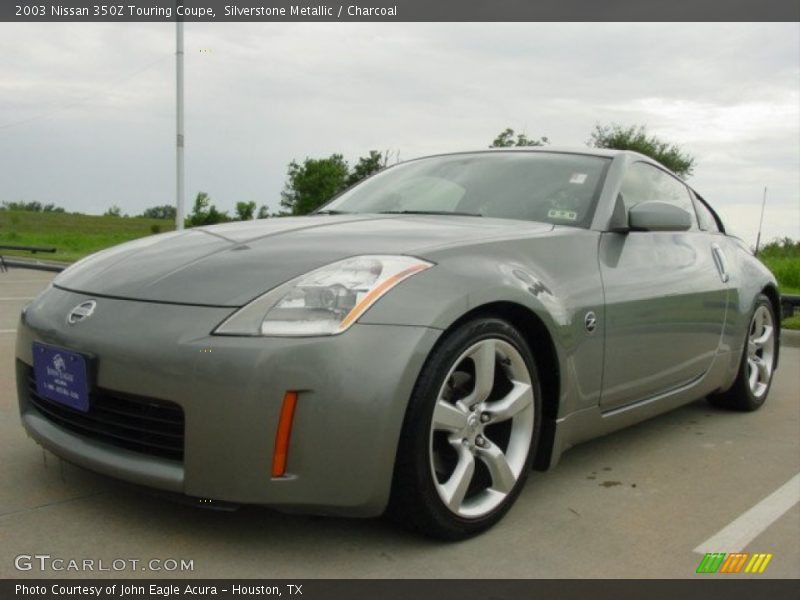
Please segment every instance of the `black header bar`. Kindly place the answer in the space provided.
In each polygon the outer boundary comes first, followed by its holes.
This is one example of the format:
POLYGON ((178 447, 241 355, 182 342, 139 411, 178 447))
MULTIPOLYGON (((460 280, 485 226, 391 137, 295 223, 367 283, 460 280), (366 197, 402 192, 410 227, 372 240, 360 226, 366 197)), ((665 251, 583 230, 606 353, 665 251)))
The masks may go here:
POLYGON ((511 600, 574 598, 600 600, 639 600, 644 597, 650 600, 716 600, 751 600, 755 598, 767 598, 771 600, 796 599, 797 581, 786 580, 746 579, 731 577, 727 579, 717 577, 708 579, 662 580, 454 580, 450 579, 428 580, 405 579, 401 580, 252 580, 185 580, 177 579, 155 580, 72 579, 50 580, 0 580, 0 597, 7 599, 84 600, 89 599, 153 600, 204 599, 252 599, 280 598, 284 600, 511 600))
POLYGON ((179 20, 202 22, 328 22, 335 21, 408 22, 607 22, 644 22, 665 21, 688 22, 711 22, 800 21, 800 3, 796 0, 343 0, 186 0, 119 0, 108 2, 93 0, 3 0, 0 4, 0 21, 11 22, 166 22, 179 20))

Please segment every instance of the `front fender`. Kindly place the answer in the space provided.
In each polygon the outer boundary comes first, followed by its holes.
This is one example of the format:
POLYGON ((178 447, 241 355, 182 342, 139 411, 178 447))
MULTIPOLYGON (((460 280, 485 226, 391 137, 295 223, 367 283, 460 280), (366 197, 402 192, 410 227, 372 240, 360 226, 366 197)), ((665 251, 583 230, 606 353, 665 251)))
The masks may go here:
POLYGON ((599 233, 573 228, 555 228, 551 234, 541 237, 485 243, 433 252, 422 257, 436 263, 434 267, 403 282, 373 306, 361 319, 362 323, 420 326, 447 330, 464 315, 478 308, 502 302, 521 306, 542 323, 550 336, 557 355, 556 360, 562 385, 559 396, 558 416, 599 403, 602 372, 604 325, 604 300, 597 258, 599 233), (584 326, 585 316, 590 310, 597 315, 597 328, 589 334, 584 326))

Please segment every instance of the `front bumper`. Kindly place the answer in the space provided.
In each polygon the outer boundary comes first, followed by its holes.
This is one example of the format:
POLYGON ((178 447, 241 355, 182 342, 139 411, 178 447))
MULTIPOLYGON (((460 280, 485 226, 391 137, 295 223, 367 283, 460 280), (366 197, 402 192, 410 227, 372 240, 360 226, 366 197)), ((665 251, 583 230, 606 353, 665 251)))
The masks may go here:
POLYGON ((70 309, 92 297, 51 287, 29 304, 18 329, 17 345, 19 402, 22 421, 29 434, 41 444, 72 463, 124 480, 190 496, 236 503, 263 504, 290 511, 361 516, 380 515, 388 500, 397 445, 407 404, 420 369, 441 331, 423 327, 357 324, 339 336, 310 338, 213 337, 208 333, 233 311, 229 308, 205 307, 98 298, 93 317, 71 326, 65 322, 70 309), (94 385, 108 390, 173 402, 183 407, 185 422, 183 460, 169 460, 125 449, 75 433, 50 422, 32 403, 24 374, 32 363, 32 344, 35 340, 93 356, 94 385), (287 476, 271 478, 274 442, 284 391, 299 391, 288 457, 287 476))

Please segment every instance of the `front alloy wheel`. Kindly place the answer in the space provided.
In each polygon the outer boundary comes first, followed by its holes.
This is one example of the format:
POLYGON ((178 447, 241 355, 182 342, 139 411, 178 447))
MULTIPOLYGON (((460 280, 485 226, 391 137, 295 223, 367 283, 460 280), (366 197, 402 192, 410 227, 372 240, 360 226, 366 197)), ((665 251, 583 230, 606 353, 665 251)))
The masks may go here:
POLYGON ((453 513, 466 518, 483 517, 498 507, 513 489, 526 464, 534 427, 533 389, 530 375, 521 354, 508 342, 494 337, 477 342, 459 356, 447 376, 436 401, 430 432, 429 458, 434 484, 441 500, 453 513))
POLYGON ((488 529, 501 518, 514 502, 530 470, 532 449, 538 437, 540 406, 539 384, 532 355, 521 335, 507 322, 493 318, 483 318, 465 323, 448 334, 432 353, 421 373, 410 402, 399 449, 389 513, 404 525, 432 536, 445 539, 461 539, 488 529))

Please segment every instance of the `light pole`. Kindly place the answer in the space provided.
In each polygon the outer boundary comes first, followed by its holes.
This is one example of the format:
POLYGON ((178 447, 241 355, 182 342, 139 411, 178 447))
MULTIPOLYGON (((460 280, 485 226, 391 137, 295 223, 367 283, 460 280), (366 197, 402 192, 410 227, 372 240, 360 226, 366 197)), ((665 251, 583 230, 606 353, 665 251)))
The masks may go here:
POLYGON ((184 55, 183 32, 183 22, 176 15, 176 145, 176 230, 182 230, 184 226, 184 106, 184 55))

